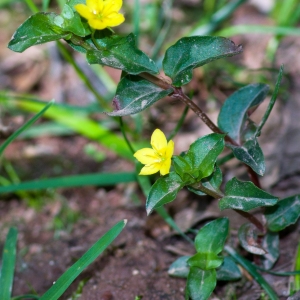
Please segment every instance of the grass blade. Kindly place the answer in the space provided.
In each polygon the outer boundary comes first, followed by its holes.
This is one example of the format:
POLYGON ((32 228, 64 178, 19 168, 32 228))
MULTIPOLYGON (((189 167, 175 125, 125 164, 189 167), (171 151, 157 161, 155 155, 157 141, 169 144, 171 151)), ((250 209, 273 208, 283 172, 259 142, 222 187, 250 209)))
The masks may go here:
POLYGON ((224 249, 227 253, 231 255, 231 257, 247 271, 257 282, 265 291, 270 298, 272 300, 279 300, 279 299, 276 293, 264 278, 257 272, 256 268, 252 263, 241 256, 232 248, 226 245, 224 249))
POLYGON ((0 147, 0 155, 1 155, 7 146, 13 141, 24 131, 39 119, 50 107, 54 102, 54 100, 51 100, 43 109, 32 118, 25 123, 24 125, 17 130, 10 136, 6 139, 6 140, 0 147))
POLYGON ((18 233, 16 228, 12 227, 11 227, 7 235, 3 251, 2 258, 2 265, 0 273, 0 299, 3 300, 10 300, 11 298, 11 294, 12 290, 14 273, 16 256, 16 251, 17 235, 18 233))
POLYGON ((65 291, 74 280, 78 277, 80 273, 98 257, 114 240, 121 232, 125 226, 128 220, 122 220, 115 225, 100 238, 83 256, 64 273, 63 273, 49 290, 41 296, 40 300, 54 300, 58 299, 65 291))
POLYGON ((114 185, 118 183, 132 182, 137 180, 135 172, 125 172, 123 173, 99 173, 69 176, 60 177, 40 180, 36 180, 24 182, 17 184, 9 185, 0 187, 0 193, 6 193, 20 191, 33 190, 37 190, 51 188, 62 188, 84 186, 89 186, 93 185, 102 186, 107 186, 114 185))

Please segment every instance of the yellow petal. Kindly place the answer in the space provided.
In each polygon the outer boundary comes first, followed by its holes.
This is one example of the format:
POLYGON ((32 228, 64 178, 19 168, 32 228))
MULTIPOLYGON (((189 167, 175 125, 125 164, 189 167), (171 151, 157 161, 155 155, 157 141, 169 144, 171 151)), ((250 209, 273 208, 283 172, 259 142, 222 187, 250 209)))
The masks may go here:
POLYGON ((143 164, 149 164, 156 163, 159 158, 153 149, 149 148, 145 148, 141 149, 136 152, 135 152, 134 156, 137 160, 143 164))
POLYGON ((86 0, 86 4, 89 9, 90 9, 92 13, 97 14, 102 11, 103 7, 103 0, 86 0))
POLYGON ((173 154, 174 150, 174 143, 171 139, 168 143, 166 150, 165 157, 167 159, 171 158, 173 154))
POLYGON ((92 18, 93 16, 93 15, 90 10, 86 5, 82 4, 77 4, 79 5, 75 5, 74 7, 76 10, 83 18, 88 19, 92 18))
POLYGON ((139 174, 140 175, 151 175, 157 173, 160 169, 160 164, 158 163, 154 163, 156 164, 152 164, 144 166, 141 170, 139 174))
POLYGON ((105 2, 104 0, 103 14, 106 15, 112 12, 117 12, 121 9, 122 5, 122 0, 106 0, 105 2))
POLYGON ((112 27, 117 26, 124 22, 125 20, 124 16, 122 14, 116 13, 111 13, 106 17, 102 20, 107 24, 107 27, 112 27))
POLYGON ((164 134, 161 130, 157 129, 156 129, 153 133, 151 137, 151 144, 154 150, 160 153, 163 151, 165 151, 165 149, 167 146, 167 140, 164 134))
POLYGON ((171 159, 166 159, 161 165, 160 169, 160 173, 161 175, 165 175, 169 173, 170 171, 171 163, 171 159))
POLYGON ((87 20, 89 21, 88 22, 90 26, 91 27, 95 29, 101 30, 107 27, 107 24, 101 20, 97 18, 91 18, 87 20))

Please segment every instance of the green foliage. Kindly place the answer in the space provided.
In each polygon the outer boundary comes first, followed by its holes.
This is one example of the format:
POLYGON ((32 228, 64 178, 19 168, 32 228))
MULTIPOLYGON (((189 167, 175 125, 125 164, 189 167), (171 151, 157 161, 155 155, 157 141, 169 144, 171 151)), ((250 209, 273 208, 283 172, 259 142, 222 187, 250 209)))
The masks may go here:
POLYGON ((271 269, 279 257, 279 237, 278 233, 272 232, 269 231, 263 238, 262 245, 263 249, 265 249, 267 253, 262 256, 261 257, 262 264, 264 268, 264 269, 269 270, 271 269))
POLYGON ((156 102, 169 94, 174 90, 171 89, 165 90, 150 82, 138 76, 126 75, 119 83, 117 89, 116 94, 114 98, 115 110, 107 115, 114 116, 122 116, 135 114, 144 110, 156 102))
POLYGON ((192 80, 192 70, 217 59, 223 58, 223 57, 236 55, 242 51, 241 46, 237 46, 231 41, 225 38, 220 37, 202 36, 195 36, 193 37, 186 37, 179 40, 167 50, 163 62, 163 69, 166 75, 172 79, 173 85, 179 87, 186 84, 192 80))
POLYGON ((240 135, 244 129, 245 123, 247 119, 247 113, 249 109, 252 109, 259 105, 265 98, 269 90, 268 86, 264 84, 252 84, 247 86, 240 89, 227 98, 225 102, 221 108, 218 119, 218 125, 221 130, 226 133, 234 140, 238 142, 243 141, 243 136, 240 135))
POLYGON ((86 54, 87 60, 90 64, 97 64, 109 66, 118 69, 122 70, 130 74, 135 75, 143 72, 147 72, 151 74, 156 74, 159 72, 155 62, 151 59, 144 53, 136 47, 135 42, 134 34, 130 34, 126 37, 114 35, 100 39, 95 39, 96 45, 96 49, 88 50, 86 54))
POLYGON ((16 52, 22 52, 31 46, 46 43, 51 41, 55 41, 61 39, 67 39, 71 37, 70 33, 64 31, 55 24, 55 19, 58 15, 54 13, 37 13, 26 20, 16 31, 8 45, 8 48, 16 52))
POLYGON ((234 178, 227 182, 225 189, 225 195, 219 202, 219 208, 222 210, 231 208, 232 209, 236 209, 244 211, 248 211, 255 208, 265 206, 274 206, 277 202, 278 198, 271 195, 262 190, 257 187, 251 182, 244 182, 240 181, 234 178))
POLYGON ((295 223, 298 219, 300 215, 300 195, 296 195, 280 200, 275 206, 271 208, 266 208, 265 215, 267 222, 268 229, 274 232, 280 231, 284 229, 288 226, 295 223))

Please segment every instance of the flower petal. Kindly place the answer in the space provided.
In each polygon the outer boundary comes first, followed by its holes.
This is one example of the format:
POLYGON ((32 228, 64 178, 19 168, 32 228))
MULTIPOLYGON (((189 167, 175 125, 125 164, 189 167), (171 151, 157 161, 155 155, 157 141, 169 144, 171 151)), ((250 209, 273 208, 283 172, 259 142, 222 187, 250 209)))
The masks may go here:
POLYGON ((91 27, 95 29, 101 30, 107 27, 107 26, 106 22, 102 22, 104 21, 94 17, 89 19, 88 18, 88 22, 90 26, 91 27))
POLYGON ((99 14, 102 11, 103 7, 103 0, 86 0, 86 4, 88 8, 89 8, 91 12, 95 14, 99 14))
POLYGON ((106 23, 107 27, 112 27, 117 26, 124 22, 125 20, 124 16, 123 15, 119 13, 113 12, 104 18, 103 21, 104 22, 106 23))
POLYGON ((155 163, 153 164, 145 165, 141 170, 139 174, 140 175, 151 175, 157 173, 160 169, 160 165, 159 163, 155 163))
POLYGON ((122 0, 106 0, 105 2, 104 0, 103 15, 111 14, 109 13, 113 12, 117 12, 121 9, 122 5, 122 0))
POLYGON ((174 150, 174 143, 171 139, 168 143, 166 150, 165 157, 167 159, 171 158, 173 154, 174 150))
POLYGON ((164 134, 161 130, 157 129, 153 132, 153 133, 151 137, 151 144, 154 150, 158 152, 159 153, 164 152, 166 147, 167 147, 167 140, 164 134))
POLYGON ((136 152, 135 152, 134 156, 137 160, 143 164, 152 164, 158 162, 159 158, 154 150, 150 148, 145 148, 141 149, 136 152))
POLYGON ((76 10, 83 18, 88 19, 92 18, 93 16, 93 15, 90 10, 86 5, 82 4, 78 4, 73 7, 76 9, 76 10))
POLYGON ((171 159, 166 159, 161 165, 160 169, 160 173, 161 175, 165 175, 169 173, 170 171, 171 163, 171 159))

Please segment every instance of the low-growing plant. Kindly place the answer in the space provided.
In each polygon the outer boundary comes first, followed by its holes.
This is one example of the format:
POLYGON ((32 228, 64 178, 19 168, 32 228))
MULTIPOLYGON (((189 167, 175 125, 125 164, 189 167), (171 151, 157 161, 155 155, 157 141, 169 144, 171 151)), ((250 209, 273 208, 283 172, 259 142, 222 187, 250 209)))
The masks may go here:
MULTIPOLYGON (((300 213, 300 194, 280 200, 260 187, 259 176, 265 175, 265 161, 258 139, 274 105, 279 89, 284 67, 280 68, 279 75, 268 107, 261 121, 257 125, 249 118, 253 112, 265 99, 269 92, 269 87, 265 84, 255 83, 244 86, 228 97, 222 106, 216 124, 206 114, 185 92, 184 87, 193 79, 193 70, 216 60, 237 55, 243 51, 242 46, 236 45, 229 39, 217 36, 197 36, 183 37, 166 50, 162 63, 162 69, 167 78, 159 76, 159 68, 153 60, 136 46, 134 33, 124 36, 116 35, 111 27, 122 25, 124 17, 120 12, 122 0, 70 0, 63 8, 61 14, 53 13, 36 13, 26 20, 16 31, 8 46, 12 51, 21 52, 32 46, 52 41, 63 40, 76 51, 83 53, 89 64, 97 64, 122 70, 122 76, 112 102, 114 110, 106 113, 113 118, 136 114, 147 109, 158 101, 162 101, 168 96, 173 99, 181 101, 190 109, 210 128, 213 133, 200 137, 187 147, 185 152, 174 155, 174 143, 166 138, 160 128, 154 131, 151 138, 151 148, 145 148, 135 151, 124 133, 126 141, 134 156, 143 166, 137 165, 139 169, 139 181, 147 197, 146 210, 149 215, 154 209, 163 214, 162 206, 175 200, 179 191, 184 188, 199 196, 208 195, 218 200, 220 210, 230 209, 246 218, 248 222, 242 225, 238 232, 239 244, 248 252, 263 257, 263 270, 271 270, 279 255, 279 232, 297 221, 300 213), (222 189, 223 179, 219 158, 225 147, 233 153, 227 158, 234 157, 244 164, 249 176, 249 181, 241 181, 235 177, 225 182, 224 192, 222 189), (150 188, 143 184, 143 177, 157 172, 161 175, 150 188), (256 217, 251 210, 260 208, 261 218, 256 217)), ((229 218, 219 218, 201 227, 194 239, 195 252, 193 256, 180 257, 170 266, 169 275, 187 278, 185 299, 208 299, 216 286, 217 280, 238 280, 242 275, 237 265, 241 265, 256 279, 270 299, 279 299, 275 291, 259 273, 259 267, 251 263, 226 244, 229 232, 229 218), (229 256, 223 256, 226 251, 229 256)), ((176 224, 170 222, 175 229, 176 224)), ((50 299, 43 295, 42 299, 50 299)))

